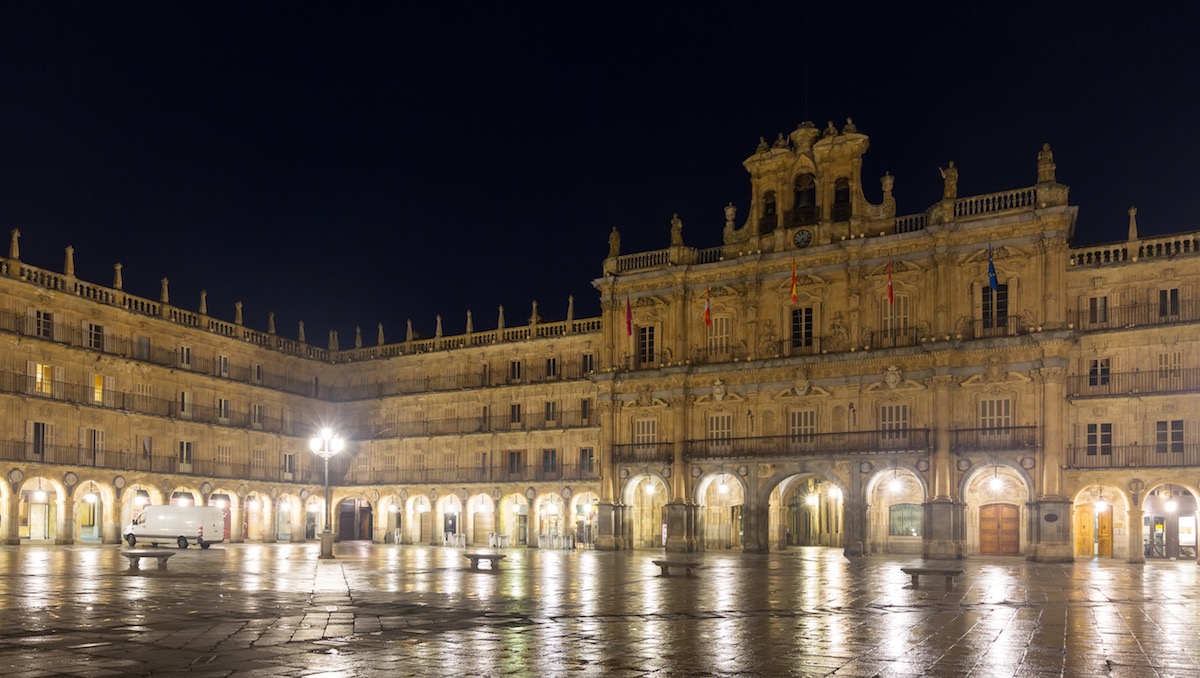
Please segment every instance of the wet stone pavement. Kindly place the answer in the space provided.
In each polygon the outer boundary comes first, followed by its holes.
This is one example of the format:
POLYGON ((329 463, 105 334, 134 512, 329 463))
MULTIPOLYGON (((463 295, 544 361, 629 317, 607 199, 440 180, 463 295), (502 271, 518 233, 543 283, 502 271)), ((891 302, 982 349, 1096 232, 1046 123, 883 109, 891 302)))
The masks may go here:
POLYGON ((915 591, 900 567, 922 563, 914 557, 845 559, 839 550, 804 548, 763 555, 712 551, 694 556, 704 564, 693 576, 663 576, 652 562, 662 552, 545 551, 509 548, 498 572, 471 572, 460 548, 343 543, 336 546, 336 560, 320 561, 318 544, 233 544, 175 552, 164 572, 148 559, 133 573, 115 545, 0 547, 0 675, 14 676, 502 676, 1137 676, 1200 676, 1200 616, 1196 562, 1034 564, 1020 559, 970 558, 950 593, 939 578, 924 578, 915 591))

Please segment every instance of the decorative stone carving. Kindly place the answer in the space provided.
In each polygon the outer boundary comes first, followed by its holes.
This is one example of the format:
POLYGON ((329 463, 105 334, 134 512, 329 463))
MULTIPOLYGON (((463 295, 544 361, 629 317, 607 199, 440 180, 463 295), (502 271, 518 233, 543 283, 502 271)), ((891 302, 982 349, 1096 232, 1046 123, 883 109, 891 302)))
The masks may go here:
POLYGON ((713 399, 719 402, 724 399, 728 392, 727 386, 719 379, 716 379, 713 384, 712 391, 713 399))
POLYGON ((889 388, 894 389, 903 381, 903 377, 899 367, 892 365, 887 368, 883 378, 884 382, 889 388))

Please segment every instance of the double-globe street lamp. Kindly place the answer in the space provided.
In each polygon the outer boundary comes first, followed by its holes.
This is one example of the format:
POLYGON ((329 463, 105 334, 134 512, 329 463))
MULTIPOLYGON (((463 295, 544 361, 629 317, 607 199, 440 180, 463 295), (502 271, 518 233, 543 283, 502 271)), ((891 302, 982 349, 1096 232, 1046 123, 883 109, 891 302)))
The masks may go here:
POLYGON ((344 441, 329 428, 322 428, 317 435, 310 439, 309 444, 310 449, 324 460, 325 472, 325 500, 326 514, 324 528, 321 534, 321 548, 320 559, 333 559, 333 535, 331 531, 332 515, 329 476, 329 459, 343 449, 344 441))

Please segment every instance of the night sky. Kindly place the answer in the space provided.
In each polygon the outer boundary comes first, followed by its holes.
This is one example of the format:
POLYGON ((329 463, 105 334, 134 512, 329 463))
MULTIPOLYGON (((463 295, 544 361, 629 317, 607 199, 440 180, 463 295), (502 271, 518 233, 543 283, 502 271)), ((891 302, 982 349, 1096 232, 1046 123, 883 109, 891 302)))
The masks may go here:
POLYGON ((398 3, 271 4, 270 9, 208 3, 5 3, 0 6, 0 233, 20 228, 22 260, 61 272, 65 246, 74 245, 78 277, 111 285, 113 262, 123 262, 126 291, 157 300, 162 276, 171 279, 171 304, 195 311, 201 289, 208 289, 209 314, 232 321, 234 302, 243 300, 246 325, 265 330, 268 310, 276 311, 278 333, 292 338, 303 319, 309 343, 325 346, 331 326, 349 348, 357 324, 370 346, 382 321, 389 341, 403 340, 405 319, 428 337, 440 312, 446 334, 460 333, 469 308, 477 330, 492 329, 501 303, 509 326, 525 323, 535 298, 546 321, 565 318, 567 295, 575 295, 577 318, 598 314, 597 278, 613 225, 621 229, 624 253, 666 247, 672 212, 680 213, 687 245, 720 245, 724 204, 736 204, 739 225, 747 213, 750 182, 741 164, 758 145, 806 120, 843 126, 848 116, 873 142, 863 169, 867 199, 880 201, 879 175, 893 173, 899 215, 920 212, 941 197, 940 167, 952 159, 960 169, 959 196, 1030 186, 1036 179, 1036 151, 1047 141, 1079 214, 1075 243, 1123 240, 1132 205, 1143 236, 1200 228, 1193 209, 1200 143, 1200 52, 1196 10, 1149 2, 1147 10, 1097 2, 1066 9, 1048 3, 926 8, 923 3, 791 2, 770 7, 588 3, 446 3, 420 10, 398 3))

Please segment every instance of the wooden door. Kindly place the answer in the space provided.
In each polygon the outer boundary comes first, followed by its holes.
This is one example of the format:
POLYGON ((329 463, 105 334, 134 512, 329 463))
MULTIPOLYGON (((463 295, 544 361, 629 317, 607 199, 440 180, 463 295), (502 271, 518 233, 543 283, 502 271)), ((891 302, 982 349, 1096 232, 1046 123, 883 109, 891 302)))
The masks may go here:
POLYGON ((1075 535, 1075 555, 1090 558, 1094 556, 1094 524, 1095 518, 1092 504, 1085 504, 1076 506, 1075 535))
POLYGON ((1097 555, 1100 557, 1105 557, 1109 558, 1113 557, 1112 507, 1110 506, 1097 514, 1097 555))
POLYGON ((981 507, 979 524, 980 538, 980 553, 992 555, 1019 555, 1019 510, 1017 506, 1009 504, 990 504, 981 507))

